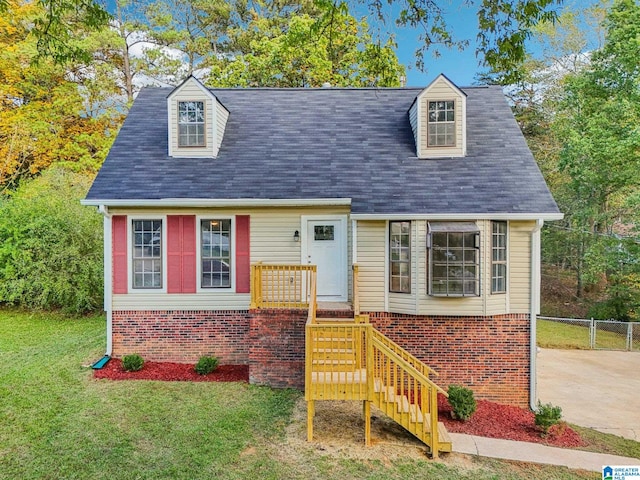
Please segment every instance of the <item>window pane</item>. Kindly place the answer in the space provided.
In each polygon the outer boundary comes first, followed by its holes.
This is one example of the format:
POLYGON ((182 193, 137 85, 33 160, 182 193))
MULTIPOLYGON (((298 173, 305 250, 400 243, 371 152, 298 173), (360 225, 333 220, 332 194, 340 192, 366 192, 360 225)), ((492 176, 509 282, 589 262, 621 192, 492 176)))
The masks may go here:
POLYGON ((178 102, 178 142, 179 146, 205 146, 205 123, 204 102, 178 102))
POLYGON ((492 289, 492 293, 506 293, 507 271, 506 265, 507 257, 507 223, 502 221, 498 222, 492 222, 492 278, 491 283, 492 289))
POLYGON ((430 294, 435 295, 449 295, 453 296, 470 295, 478 295, 479 265, 479 250, 475 247, 479 233, 459 232, 433 232, 430 254, 431 264, 430 279, 431 285, 430 294))
POLYGON ((227 288, 231 286, 231 219, 210 219, 201 221, 201 288, 227 288))
POLYGON ((389 258, 390 270, 389 287, 391 292, 410 293, 411 290, 410 285, 411 236, 411 222, 390 222, 389 227, 389 258))
POLYGON ((133 260, 132 264, 133 272, 133 288, 162 288, 162 220, 134 220, 132 223, 132 237, 133 245, 132 254, 133 260))

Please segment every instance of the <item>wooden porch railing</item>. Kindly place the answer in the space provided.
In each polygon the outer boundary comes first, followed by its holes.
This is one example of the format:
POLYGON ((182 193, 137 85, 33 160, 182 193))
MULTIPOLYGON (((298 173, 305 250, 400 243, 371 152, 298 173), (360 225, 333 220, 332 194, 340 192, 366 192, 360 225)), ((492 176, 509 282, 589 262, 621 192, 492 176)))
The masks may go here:
POLYGON ((379 332, 366 320, 361 323, 330 322, 320 319, 312 321, 310 316, 306 328, 305 396, 308 403, 308 439, 313 440, 314 400, 356 400, 364 402, 365 416, 365 439, 370 444, 370 403, 374 404, 386 414, 424 442, 430 447, 432 456, 437 457, 440 451, 451 451, 451 443, 446 431, 438 422, 437 398, 438 392, 447 393, 429 379, 429 374, 436 374, 433 370, 379 332))
POLYGON ((367 372, 373 383, 373 403, 387 415, 420 439, 431 448, 431 454, 433 458, 437 458, 440 451, 451 451, 451 443, 445 428, 439 424, 437 396, 439 392, 447 396, 446 392, 424 375, 413 365, 391 348, 383 335, 372 328, 371 332, 369 353, 373 358, 373 368, 367 372))
POLYGON ((311 296, 312 281, 318 268, 314 265, 274 265, 258 263, 251 266, 251 308, 273 308, 304 309, 308 308, 311 296))

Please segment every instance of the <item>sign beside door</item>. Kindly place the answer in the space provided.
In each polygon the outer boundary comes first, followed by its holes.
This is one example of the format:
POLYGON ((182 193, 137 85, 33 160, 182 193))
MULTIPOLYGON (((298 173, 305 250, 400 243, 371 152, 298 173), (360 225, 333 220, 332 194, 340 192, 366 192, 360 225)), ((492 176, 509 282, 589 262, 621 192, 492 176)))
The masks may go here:
POLYGON ((302 255, 301 264, 317 264, 317 293, 319 301, 346 301, 348 297, 347 292, 347 215, 330 215, 328 216, 302 216, 302 242, 301 249, 302 255))

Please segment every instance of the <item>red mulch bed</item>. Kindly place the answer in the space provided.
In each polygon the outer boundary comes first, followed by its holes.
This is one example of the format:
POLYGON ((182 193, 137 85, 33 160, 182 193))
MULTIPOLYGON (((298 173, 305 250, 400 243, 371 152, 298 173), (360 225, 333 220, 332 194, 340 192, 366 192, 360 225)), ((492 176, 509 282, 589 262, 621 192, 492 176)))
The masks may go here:
POLYGON ((547 445, 565 448, 573 448, 587 445, 579 435, 565 423, 561 422, 551 428, 546 436, 541 436, 541 432, 535 425, 535 417, 532 412, 518 407, 505 405, 483 400, 477 400, 477 410, 469 420, 464 422, 451 419, 451 408, 444 396, 439 395, 438 402, 439 418, 445 425, 450 432, 469 434, 479 436, 529 442, 541 443, 547 445))
POLYGON ((186 364, 170 362, 161 362, 145 361, 143 368, 135 372, 127 372, 123 369, 121 359, 111 359, 102 369, 94 370, 94 378, 117 380, 151 380, 174 381, 190 381, 197 382, 201 381, 218 382, 248 382, 249 378, 248 365, 221 365, 212 373, 205 375, 201 375, 195 372, 193 364, 186 364))
MULTIPOLYGON (((447 427, 448 431, 486 437, 540 443, 552 446, 567 448, 579 447, 587 445, 574 430, 564 423, 553 426, 544 438, 534 422, 534 414, 528 410, 513 406, 504 405, 484 400, 477 400, 477 410, 469 420, 464 422, 451 419, 451 408, 444 396, 439 394, 438 402, 439 418, 447 427)), ((238 382, 248 382, 249 376, 248 365, 221 365, 213 372, 207 375, 199 375, 193 370, 195 365, 169 362, 158 362, 146 361, 142 370, 135 372, 123 371, 121 359, 112 359, 101 370, 94 370, 94 378, 117 380, 148 380, 181 381, 238 382)))

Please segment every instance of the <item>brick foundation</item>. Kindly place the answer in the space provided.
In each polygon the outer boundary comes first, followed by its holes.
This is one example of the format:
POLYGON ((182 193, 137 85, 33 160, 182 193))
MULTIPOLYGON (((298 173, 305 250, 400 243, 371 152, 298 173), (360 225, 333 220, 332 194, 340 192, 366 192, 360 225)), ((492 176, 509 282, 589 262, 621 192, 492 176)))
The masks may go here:
MULTIPOLYGON (((251 383, 279 387, 304 388, 305 325, 307 317, 307 310, 257 310, 249 311, 113 311, 113 354, 118 357, 135 352, 150 360, 195 363, 201 355, 215 355, 225 364, 249 364, 251 383)), ((429 317, 376 312, 370 314, 371 323, 384 334, 432 367, 441 375, 434 380, 444 388, 453 383, 465 385, 474 390, 477 398, 522 406, 528 406, 529 382, 529 316, 525 314, 500 315, 489 317, 429 317)), ((352 313, 348 311, 317 312, 319 317, 348 317, 352 313)))
POLYGON ((114 311, 112 315, 113 335, 113 355, 119 357, 136 352, 147 360, 195 363, 202 355, 216 355, 223 364, 248 364, 249 339, 249 325, 250 315, 248 311, 114 311))
POLYGON ((370 320, 374 327, 433 368, 440 374, 433 379, 444 388, 453 383, 464 385, 472 389, 477 398, 526 407, 529 402, 529 380, 530 376, 529 349, 529 314, 515 314, 486 317, 431 317, 384 313, 370 313, 370 320))

